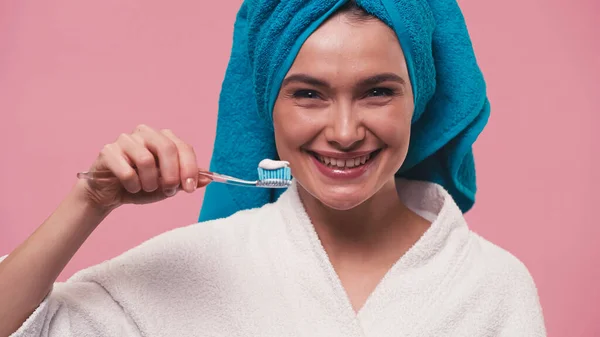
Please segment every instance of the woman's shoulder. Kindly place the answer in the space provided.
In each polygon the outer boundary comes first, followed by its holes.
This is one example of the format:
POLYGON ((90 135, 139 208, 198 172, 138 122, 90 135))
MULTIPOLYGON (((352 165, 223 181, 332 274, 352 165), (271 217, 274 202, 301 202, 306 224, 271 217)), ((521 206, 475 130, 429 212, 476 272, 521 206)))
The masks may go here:
POLYGON ((273 229, 281 225, 283 221, 277 208, 271 203, 258 208, 238 211, 232 215, 224 218, 191 224, 173 229, 153 237, 113 258, 90 268, 80 271, 73 276, 70 281, 92 280, 98 282, 111 282, 111 279, 121 279, 126 274, 140 278, 148 276, 150 281, 156 274, 167 274, 175 277, 182 273, 188 273, 194 269, 206 270, 205 266, 218 264, 227 259, 227 255, 239 250, 240 245, 247 245, 251 239, 255 240, 261 237, 260 230, 267 227, 273 229))
POLYGON ((479 276, 479 282, 490 285, 507 295, 513 295, 513 297, 524 296, 528 296, 537 299, 537 288, 533 277, 526 263, 510 251, 491 241, 479 234, 471 231, 471 242, 470 257, 473 262, 473 268, 476 269, 479 276))
MULTIPOLYGON (((541 336, 544 329, 544 320, 538 290, 532 274, 526 264, 513 253, 478 234, 471 231, 467 256, 459 277, 455 278, 453 283, 455 291, 465 303, 473 303, 476 307, 476 312, 482 315, 481 321, 487 322, 496 329, 506 331, 508 335, 515 335, 507 332, 519 330, 532 332, 536 330, 536 336, 541 336)), ((520 331, 519 335, 524 335, 520 331)))
POLYGON ((241 280, 240 273, 246 268, 251 268, 258 261, 257 254, 265 254, 260 249, 267 247, 272 237, 259 232, 262 227, 277 228, 281 217, 277 208, 272 205, 266 205, 260 208, 240 211, 228 217, 205 222, 197 223, 171 230, 154 237, 114 258, 78 272, 66 282, 55 285, 52 296, 58 298, 69 297, 80 282, 96 284, 115 301, 139 324, 152 325, 154 319, 163 319, 165 310, 170 312, 171 317, 184 317, 187 313, 199 310, 199 302, 209 307, 219 306, 224 287, 229 285, 228 280, 241 280))

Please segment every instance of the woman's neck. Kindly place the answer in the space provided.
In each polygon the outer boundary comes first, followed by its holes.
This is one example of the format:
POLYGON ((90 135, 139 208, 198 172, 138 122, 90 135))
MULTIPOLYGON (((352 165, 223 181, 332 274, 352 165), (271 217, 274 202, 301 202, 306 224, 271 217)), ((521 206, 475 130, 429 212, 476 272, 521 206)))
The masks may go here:
POLYGON ((391 180, 371 198, 353 209, 342 211, 329 208, 311 195, 299 185, 298 191, 307 213, 326 251, 332 259, 338 258, 343 259, 355 257, 360 259, 389 256, 394 259, 398 258, 416 242, 428 227, 430 223, 416 214, 403 204, 397 193, 395 181, 391 180))

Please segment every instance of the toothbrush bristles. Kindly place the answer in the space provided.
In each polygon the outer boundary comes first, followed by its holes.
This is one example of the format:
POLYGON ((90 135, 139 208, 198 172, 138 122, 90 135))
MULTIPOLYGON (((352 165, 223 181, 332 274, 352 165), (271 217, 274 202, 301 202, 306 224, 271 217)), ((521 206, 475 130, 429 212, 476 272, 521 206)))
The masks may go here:
POLYGON ((258 175, 259 185, 266 186, 289 186, 291 182, 291 171, 289 167, 285 167, 273 170, 269 170, 260 168, 258 168, 258 175))

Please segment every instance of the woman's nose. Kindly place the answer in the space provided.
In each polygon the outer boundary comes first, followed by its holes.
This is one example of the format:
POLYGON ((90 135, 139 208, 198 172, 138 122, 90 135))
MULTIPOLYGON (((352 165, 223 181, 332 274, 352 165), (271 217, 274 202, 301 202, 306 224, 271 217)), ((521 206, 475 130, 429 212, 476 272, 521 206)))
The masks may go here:
POLYGON ((366 131, 360 119, 359 113, 353 109, 352 104, 340 104, 333 107, 332 108, 329 118, 329 124, 326 130, 325 136, 328 142, 332 143, 341 150, 350 150, 360 145, 360 143, 364 140, 366 131))

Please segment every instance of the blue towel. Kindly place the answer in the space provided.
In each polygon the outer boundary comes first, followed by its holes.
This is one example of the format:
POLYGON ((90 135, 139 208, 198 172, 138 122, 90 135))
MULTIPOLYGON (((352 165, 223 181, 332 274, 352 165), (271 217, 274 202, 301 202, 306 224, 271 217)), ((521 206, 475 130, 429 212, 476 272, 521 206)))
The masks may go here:
MULTIPOLYGON (((484 78, 478 66, 464 19, 456 0, 356 0, 361 7, 387 24, 395 31, 404 52, 415 99, 415 108, 412 124, 410 145, 406 160, 396 176, 435 182, 447 189, 463 212, 467 212, 475 202, 476 180, 472 146, 487 122, 490 110, 484 78)), ((251 180, 257 179, 256 167, 263 158, 278 159, 275 145, 271 112, 281 84, 304 41, 347 0, 244 0, 236 18, 231 55, 221 90, 215 142, 210 170, 251 180)), ((207 186, 199 221, 226 217, 240 210, 258 207, 276 200, 283 191, 232 186, 214 183, 207 186)))

